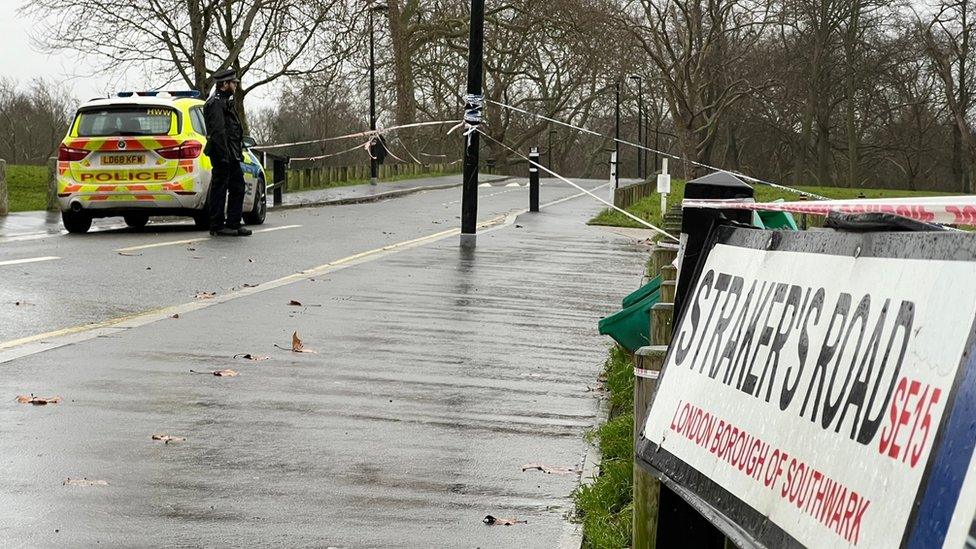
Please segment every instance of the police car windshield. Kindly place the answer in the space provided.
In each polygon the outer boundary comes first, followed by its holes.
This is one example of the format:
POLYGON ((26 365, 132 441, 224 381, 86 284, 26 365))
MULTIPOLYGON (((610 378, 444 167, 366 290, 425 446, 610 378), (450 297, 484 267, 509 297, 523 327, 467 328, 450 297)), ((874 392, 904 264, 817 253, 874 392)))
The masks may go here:
POLYGON ((174 111, 163 107, 122 106, 124 107, 91 109, 80 112, 77 130, 78 137, 138 136, 143 135, 167 135, 171 133, 174 120, 174 111))

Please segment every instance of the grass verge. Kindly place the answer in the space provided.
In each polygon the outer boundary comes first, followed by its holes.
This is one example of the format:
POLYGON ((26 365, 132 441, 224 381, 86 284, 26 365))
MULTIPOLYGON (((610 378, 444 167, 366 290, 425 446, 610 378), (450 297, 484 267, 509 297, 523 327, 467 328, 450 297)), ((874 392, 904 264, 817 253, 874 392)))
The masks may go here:
POLYGON ((44 210, 46 206, 47 180, 47 166, 21 165, 8 165, 6 169, 9 203, 11 212, 35 210, 44 210))
POLYGON ((614 548, 629 547, 631 543, 632 517, 632 491, 634 447, 633 438, 633 358, 623 349, 616 345, 610 351, 604 370, 605 386, 609 393, 610 411, 608 421, 590 433, 591 440, 598 443, 602 456, 599 475, 591 484, 579 487, 574 494, 576 509, 576 519, 582 523, 585 548, 614 548))
MULTIPOLYGON (((862 192, 866 198, 887 198, 942 195, 951 194, 936 192, 877 189, 864 189, 829 187, 798 187, 801 190, 833 199, 855 199, 862 192)), ((663 225, 663 215, 660 209, 660 197, 656 194, 638 201, 626 211, 659 227, 663 225)), ((643 228, 641 225, 619 212, 608 208, 602 211, 588 222, 592 225, 599 225, 643 228)), ((770 202, 780 199, 792 202, 798 198, 795 193, 766 186, 757 186, 755 188, 755 197, 757 202, 770 202)), ((668 208, 680 205, 684 192, 684 180, 672 180, 671 192, 668 196, 668 208)), ((820 217, 810 216, 811 224, 819 224, 820 217)))

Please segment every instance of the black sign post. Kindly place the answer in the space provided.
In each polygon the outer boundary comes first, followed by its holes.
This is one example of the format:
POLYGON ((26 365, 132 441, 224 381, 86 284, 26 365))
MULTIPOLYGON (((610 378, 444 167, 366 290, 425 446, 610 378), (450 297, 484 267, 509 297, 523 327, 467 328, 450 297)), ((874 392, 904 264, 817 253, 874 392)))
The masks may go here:
POLYGON ((483 105, 482 86, 485 0, 471 0, 471 11, 467 94, 465 110, 465 120, 471 128, 466 135, 463 170, 463 181, 461 211, 461 238, 460 242, 462 247, 474 247, 476 243, 478 200, 479 158, 480 134, 477 127, 480 123, 483 105))

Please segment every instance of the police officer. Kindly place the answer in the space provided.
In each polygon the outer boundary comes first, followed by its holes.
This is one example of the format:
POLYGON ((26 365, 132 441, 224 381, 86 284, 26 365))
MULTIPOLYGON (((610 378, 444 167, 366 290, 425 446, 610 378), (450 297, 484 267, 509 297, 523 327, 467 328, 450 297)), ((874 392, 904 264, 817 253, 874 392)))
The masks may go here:
POLYGON ((209 194, 210 222, 210 234, 217 236, 248 236, 253 233, 242 225, 242 213, 245 190, 244 176, 241 165, 243 158, 243 130, 234 101, 234 95, 239 83, 236 73, 232 68, 214 72, 215 92, 206 102, 204 112, 207 131, 207 143, 205 152, 212 162, 213 166, 209 194))

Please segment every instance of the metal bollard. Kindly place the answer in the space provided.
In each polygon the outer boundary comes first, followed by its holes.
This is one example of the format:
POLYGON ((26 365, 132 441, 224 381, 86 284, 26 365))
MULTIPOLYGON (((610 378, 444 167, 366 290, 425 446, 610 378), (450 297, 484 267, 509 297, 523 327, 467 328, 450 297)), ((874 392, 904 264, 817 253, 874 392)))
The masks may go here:
POLYGON ((539 178, 538 167, 531 162, 538 164, 540 159, 540 155, 537 147, 531 147, 529 157, 530 162, 529 167, 529 208, 530 212, 539 212, 539 178))
POLYGON ((283 194, 285 189, 287 176, 286 169, 286 160, 281 158, 275 157, 273 160, 273 169, 272 174, 274 187, 273 190, 273 206, 280 206, 283 201, 283 194))
POLYGON ((49 157, 47 162, 48 170, 48 179, 46 197, 46 210, 50 212, 55 212, 60 210, 57 199, 58 185, 58 157, 49 157))
POLYGON ((6 177, 6 161, 1 159, 0 160, 0 216, 6 216, 9 212, 9 204, 8 189, 6 177))

